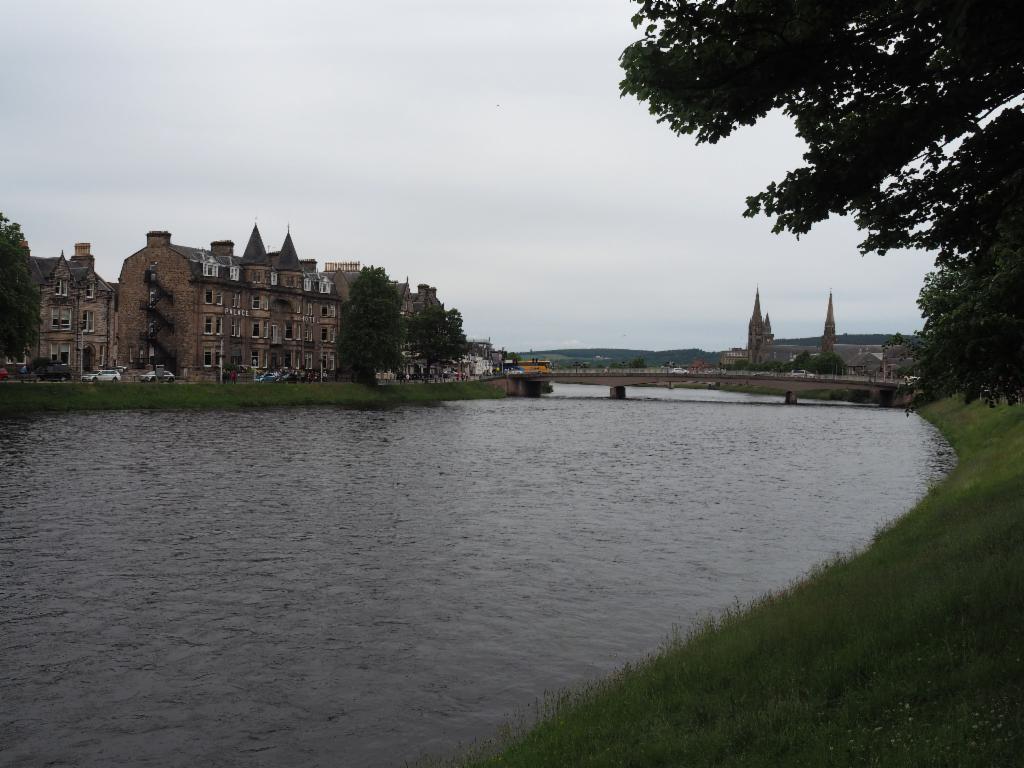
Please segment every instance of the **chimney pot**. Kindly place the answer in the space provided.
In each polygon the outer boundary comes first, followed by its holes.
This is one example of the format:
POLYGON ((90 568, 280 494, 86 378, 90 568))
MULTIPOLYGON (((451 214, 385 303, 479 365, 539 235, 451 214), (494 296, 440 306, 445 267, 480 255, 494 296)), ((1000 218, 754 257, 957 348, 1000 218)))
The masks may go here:
POLYGON ((88 242, 77 242, 74 247, 75 251, 74 252, 76 257, 84 256, 87 257, 91 255, 91 244, 88 242))

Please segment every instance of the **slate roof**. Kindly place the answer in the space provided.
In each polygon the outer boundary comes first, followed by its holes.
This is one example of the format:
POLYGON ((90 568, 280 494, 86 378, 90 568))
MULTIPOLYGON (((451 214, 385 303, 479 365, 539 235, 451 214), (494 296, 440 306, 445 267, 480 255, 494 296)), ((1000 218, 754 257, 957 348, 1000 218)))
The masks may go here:
POLYGON ((270 264, 267 256, 267 252, 257 225, 254 226, 241 260, 241 264, 270 264))
POLYGON ((278 256, 277 263, 277 268, 283 270, 299 270, 302 268, 289 231, 287 234, 278 256))

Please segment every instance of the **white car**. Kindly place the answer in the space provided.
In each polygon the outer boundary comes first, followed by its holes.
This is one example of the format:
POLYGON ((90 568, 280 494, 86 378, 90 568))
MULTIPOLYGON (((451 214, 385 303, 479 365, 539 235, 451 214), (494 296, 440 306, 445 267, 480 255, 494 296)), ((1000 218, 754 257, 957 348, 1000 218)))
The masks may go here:
POLYGON ((690 373, 688 369, 674 368, 669 371, 669 374, 674 375, 687 375, 690 373))
POLYGON ((120 372, 114 369, 105 369, 100 371, 90 372, 82 375, 81 380, 84 382, 118 382, 122 379, 120 372))

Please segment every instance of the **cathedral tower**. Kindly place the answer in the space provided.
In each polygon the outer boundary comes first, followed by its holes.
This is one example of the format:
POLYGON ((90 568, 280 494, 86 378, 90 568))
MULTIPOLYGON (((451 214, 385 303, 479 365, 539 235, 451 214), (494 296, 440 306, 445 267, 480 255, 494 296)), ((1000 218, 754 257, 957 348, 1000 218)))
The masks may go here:
POLYGON ((771 330, 770 319, 766 316, 762 320, 759 293, 759 288, 755 295, 755 302, 753 312, 748 327, 748 341, 747 346, 749 362, 754 363, 765 362, 768 358, 768 353, 774 337, 771 330))

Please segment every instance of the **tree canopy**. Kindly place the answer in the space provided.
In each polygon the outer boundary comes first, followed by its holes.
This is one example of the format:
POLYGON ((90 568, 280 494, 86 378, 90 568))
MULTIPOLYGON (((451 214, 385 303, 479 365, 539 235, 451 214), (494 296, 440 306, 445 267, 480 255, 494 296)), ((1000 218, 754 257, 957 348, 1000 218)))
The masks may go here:
POLYGON ((814 0, 637 0, 640 7, 633 20, 644 36, 624 51, 622 93, 635 95, 674 131, 712 144, 778 109, 791 118, 806 145, 805 164, 747 199, 746 216, 764 213, 774 218, 774 231, 801 234, 833 214, 849 214, 866 233, 860 249, 866 253, 906 247, 933 250, 938 258, 918 302, 926 320, 922 335, 920 369, 936 391, 960 390, 970 398, 1018 401, 1024 393, 1024 279, 1021 269, 1024 208, 1024 62, 1021 51, 1024 15, 1012 0, 865 0, 831 3, 814 0))
POLYGON ((354 380, 374 384, 377 371, 395 370, 401 366, 404 329, 401 314, 401 298, 382 267, 364 267, 352 285, 348 299, 342 305, 340 315, 340 328, 337 345, 341 365, 350 371, 354 380))
POLYGON ((31 280, 26 252, 21 245, 23 237, 19 224, 9 221, 0 211, 0 364, 5 356, 19 358, 37 339, 40 320, 40 309, 39 292, 31 280))
POLYGON ((411 353, 425 361, 428 370, 434 365, 444 362, 458 360, 466 351, 466 339, 463 329, 463 319, 458 309, 445 310, 440 304, 427 307, 407 321, 408 340, 411 353))

